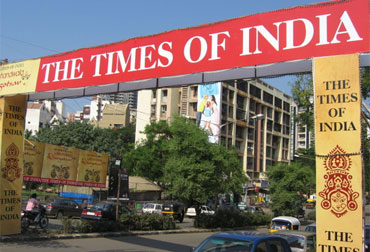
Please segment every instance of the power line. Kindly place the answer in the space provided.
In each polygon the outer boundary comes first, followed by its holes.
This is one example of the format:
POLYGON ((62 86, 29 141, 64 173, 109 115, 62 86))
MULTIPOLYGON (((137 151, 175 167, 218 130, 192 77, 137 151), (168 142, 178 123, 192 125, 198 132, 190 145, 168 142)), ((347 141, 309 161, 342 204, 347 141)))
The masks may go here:
POLYGON ((40 48, 48 51, 55 52, 60 52, 58 51, 53 49, 47 48, 43 46, 38 45, 33 43, 21 40, 14 38, 13 38, 6 36, 0 34, 0 37, 11 40, 26 44, 32 46, 40 48))

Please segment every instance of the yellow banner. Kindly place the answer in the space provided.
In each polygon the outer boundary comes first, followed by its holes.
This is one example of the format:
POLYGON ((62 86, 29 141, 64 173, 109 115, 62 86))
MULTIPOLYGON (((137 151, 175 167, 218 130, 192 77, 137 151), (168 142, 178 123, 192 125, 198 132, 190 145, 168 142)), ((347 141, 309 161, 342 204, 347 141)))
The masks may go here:
POLYGON ((105 154, 93 152, 82 150, 80 150, 79 164, 77 181, 96 183, 106 183, 106 177, 108 164, 108 160, 109 156, 105 154))
POLYGON ((20 233, 21 194, 22 178, 23 148, 23 138, 26 107, 26 97, 21 95, 20 95, 10 97, 0 98, 1 136, 1 154, 0 199, 0 235, 7 235, 20 233))
POLYGON ((77 172, 79 157, 79 151, 78 149, 62 146, 58 146, 49 144, 45 144, 44 159, 43 163, 42 176, 44 178, 49 178, 51 183, 62 183, 57 180, 70 180, 75 181, 77 177, 77 172))
POLYGON ((7 64, 0 66, 0 96, 14 94, 24 93, 35 92, 40 62, 40 59, 36 59, 34 60, 29 60, 16 63, 7 64))
POLYGON ((36 142, 24 139, 24 159, 23 176, 41 177, 44 155, 45 143, 36 142))
POLYGON ((362 182, 363 174, 361 148, 361 98, 359 72, 359 56, 355 54, 320 58, 316 58, 313 63, 315 104, 315 127, 316 169, 316 189, 317 199, 316 214, 317 236, 317 251, 359 251, 363 251, 363 193, 362 182))

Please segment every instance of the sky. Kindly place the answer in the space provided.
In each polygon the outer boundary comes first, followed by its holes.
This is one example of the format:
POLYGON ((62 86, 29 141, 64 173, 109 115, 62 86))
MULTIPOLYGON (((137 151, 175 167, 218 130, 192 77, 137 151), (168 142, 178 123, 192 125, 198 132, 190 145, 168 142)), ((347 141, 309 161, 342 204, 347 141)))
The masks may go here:
MULTIPOLYGON (((323 2, 324 0, 237 0, 189 0, 183 1, 167 0, 63 0, 0 0, 0 60, 6 59, 10 62, 14 62, 41 57, 88 47, 93 47, 108 43, 123 41, 131 38, 156 34, 176 29, 190 27, 260 13, 297 6, 323 2)), ((82 110, 82 106, 90 103, 88 96, 76 99, 65 99, 67 112, 74 112, 78 110, 82 110)), ((286 83, 292 80, 286 78, 271 79, 270 84, 286 93, 290 94, 290 86, 286 83)))

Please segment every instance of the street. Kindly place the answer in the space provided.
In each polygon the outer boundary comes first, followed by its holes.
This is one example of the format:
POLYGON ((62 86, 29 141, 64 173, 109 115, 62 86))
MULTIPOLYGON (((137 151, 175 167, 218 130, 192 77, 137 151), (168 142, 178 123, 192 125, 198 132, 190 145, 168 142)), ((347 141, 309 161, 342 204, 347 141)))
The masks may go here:
POLYGON ((135 237, 137 236, 110 237, 104 238, 78 239, 71 239, 51 240, 28 242, 4 243, 1 244, 1 252, 51 252, 49 251, 58 252, 106 252, 122 252, 127 251, 131 252, 148 251, 166 251, 187 252, 191 251, 191 248, 197 246, 200 242, 212 233, 183 233, 181 234, 147 235, 135 237))

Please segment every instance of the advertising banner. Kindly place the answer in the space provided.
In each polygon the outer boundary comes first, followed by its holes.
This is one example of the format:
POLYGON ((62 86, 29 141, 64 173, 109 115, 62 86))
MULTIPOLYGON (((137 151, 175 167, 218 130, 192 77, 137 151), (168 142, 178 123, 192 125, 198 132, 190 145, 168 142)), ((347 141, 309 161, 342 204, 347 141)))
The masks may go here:
POLYGON ((10 97, 0 98, 0 127, 1 131, 0 136, 1 142, 0 179, 0 235, 7 235, 20 233, 21 194, 22 176, 23 150, 23 137, 25 120, 26 106, 26 97, 24 96, 19 95, 10 97))
POLYGON ((103 45, 97 47, 81 49, 41 58, 36 91, 47 91, 107 84, 211 71, 302 59, 323 56, 338 55, 370 51, 369 33, 369 11, 368 0, 348 0, 346 1, 331 1, 323 3, 298 7, 259 14, 183 29, 175 30, 155 35, 130 39, 125 41, 103 45))
POLYGON ((45 143, 43 143, 32 141, 25 139, 24 142, 24 158, 23 175, 23 179, 24 181, 28 181, 41 182, 41 177, 43 164, 44 156, 45 143))
POLYGON ((359 54, 315 58, 313 67, 315 96, 315 132, 316 164, 316 183, 317 203, 316 207, 317 251, 364 251, 363 242, 364 235, 363 194, 363 170, 361 148, 361 100, 359 62, 359 54))
POLYGON ((221 81, 216 83, 210 83, 206 84, 198 85, 198 93, 197 116, 197 125, 204 129, 209 136, 209 141, 212 143, 218 143, 220 135, 220 118, 222 105, 221 102, 221 81))
POLYGON ((29 60, 16 63, 5 64, 0 66, 0 96, 11 94, 26 93, 33 92, 35 91, 39 68, 40 63, 40 59, 36 59, 34 60, 29 60))
POLYGON ((108 155, 99 153, 82 150, 80 150, 79 157, 78 173, 77 180, 78 183, 82 183, 82 186, 101 187, 105 187, 106 181, 108 163, 109 157, 108 155))
POLYGON ((104 188, 106 184, 106 180, 108 165, 109 155, 105 154, 66 147, 31 141, 26 139, 24 141, 24 156, 23 179, 25 181, 69 185, 77 186, 96 187, 104 188))
POLYGON ((44 183, 64 184, 71 185, 76 185, 77 171, 78 167, 79 155, 79 149, 62 146, 53 145, 49 144, 45 144, 45 149, 43 165, 42 172, 41 176, 44 183))

